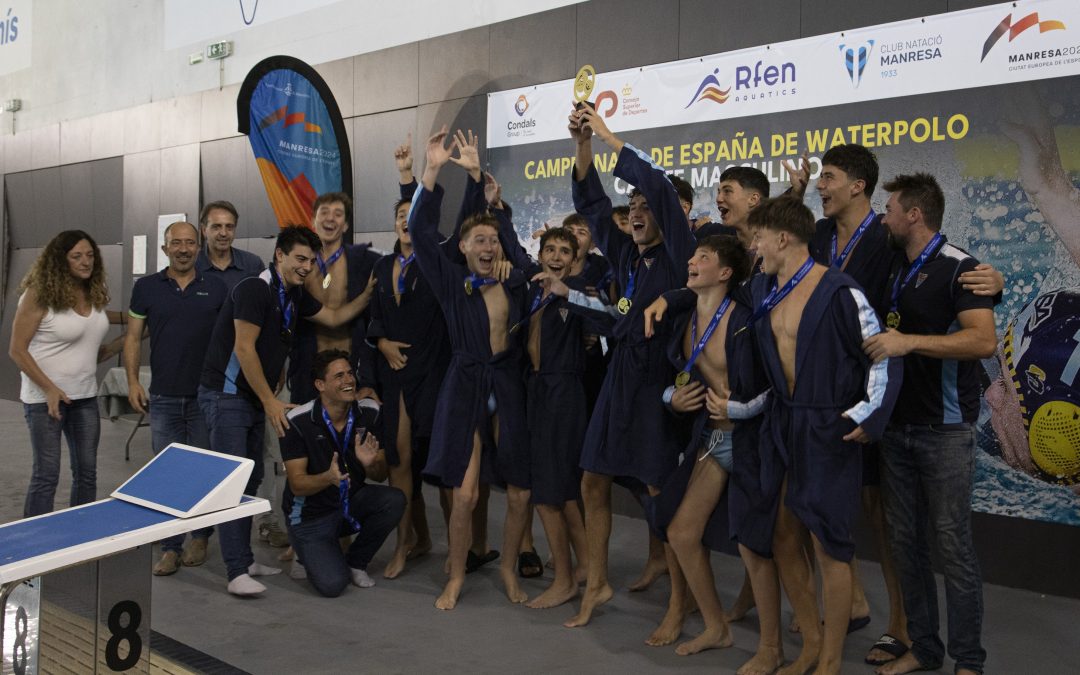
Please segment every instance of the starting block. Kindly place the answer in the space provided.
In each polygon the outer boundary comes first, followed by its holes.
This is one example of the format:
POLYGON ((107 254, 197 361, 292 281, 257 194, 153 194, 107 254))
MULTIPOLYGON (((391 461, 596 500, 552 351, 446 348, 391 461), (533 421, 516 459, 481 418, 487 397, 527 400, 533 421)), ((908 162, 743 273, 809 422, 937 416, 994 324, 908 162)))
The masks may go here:
POLYGON ((0 527, 0 634, 2 638, 2 674, 26 675, 66 668, 86 672, 148 672, 153 541, 269 511, 269 502, 242 494, 254 466, 252 460, 172 443, 123 484, 108 499, 6 524, 0 527), (51 649, 58 636, 42 631, 42 615, 61 616, 63 649, 51 649), (66 652, 67 664, 52 652, 66 652))

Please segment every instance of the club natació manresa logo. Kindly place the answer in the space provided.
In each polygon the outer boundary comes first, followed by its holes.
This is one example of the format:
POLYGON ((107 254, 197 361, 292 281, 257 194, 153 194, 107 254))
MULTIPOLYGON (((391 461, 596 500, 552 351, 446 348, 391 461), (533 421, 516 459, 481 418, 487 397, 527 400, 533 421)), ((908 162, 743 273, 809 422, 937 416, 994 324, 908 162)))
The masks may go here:
POLYGON ((872 53, 875 42, 872 38, 858 44, 845 43, 838 46, 843 57, 845 66, 853 86, 857 89, 863 80, 863 73, 872 53))

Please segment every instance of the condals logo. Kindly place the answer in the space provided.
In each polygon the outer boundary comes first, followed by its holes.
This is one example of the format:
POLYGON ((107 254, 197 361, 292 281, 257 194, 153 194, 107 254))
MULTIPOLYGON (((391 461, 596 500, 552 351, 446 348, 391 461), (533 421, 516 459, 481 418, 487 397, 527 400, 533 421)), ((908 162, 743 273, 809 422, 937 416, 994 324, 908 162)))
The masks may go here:
POLYGON ((710 100, 721 105, 728 100, 731 87, 722 90, 719 82, 716 77, 719 72, 719 67, 703 79, 694 95, 684 109, 688 108, 692 105, 702 100, 710 100))
POLYGON ((875 41, 871 39, 861 44, 853 45, 841 44, 839 48, 844 58, 844 63, 852 83, 856 89, 861 84, 864 71, 873 49, 875 41))
POLYGON ((507 138, 522 137, 528 137, 534 134, 533 128, 536 127, 536 120, 532 117, 524 117, 530 106, 525 94, 521 94, 514 103, 513 108, 518 117, 523 118, 518 121, 507 121, 507 138))
MULTIPOLYGON (((987 55, 1007 31, 1009 35, 1009 42, 1011 42, 1019 35, 1031 27, 1038 26, 1040 34, 1053 30, 1066 30, 1063 22, 1055 20, 1040 21, 1037 12, 1033 12, 1013 24, 1011 18, 1011 13, 1006 16, 991 32, 984 44, 980 61, 984 61, 987 55)), ((1047 54, 1041 51, 1037 51, 1026 54, 1014 54, 1009 57, 1009 62, 1024 61, 1051 57, 1055 54, 1047 54)))

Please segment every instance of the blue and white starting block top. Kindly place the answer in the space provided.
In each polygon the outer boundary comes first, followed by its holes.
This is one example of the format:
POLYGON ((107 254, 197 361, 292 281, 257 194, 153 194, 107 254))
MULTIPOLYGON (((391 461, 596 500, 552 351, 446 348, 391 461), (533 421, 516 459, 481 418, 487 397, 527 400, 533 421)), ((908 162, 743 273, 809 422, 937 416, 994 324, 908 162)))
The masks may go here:
POLYGON ((243 492, 254 466, 254 461, 179 444, 171 444, 104 500, 10 523, 0 526, 0 585, 15 582, 154 542, 170 536, 269 511, 267 500, 245 496, 243 492))

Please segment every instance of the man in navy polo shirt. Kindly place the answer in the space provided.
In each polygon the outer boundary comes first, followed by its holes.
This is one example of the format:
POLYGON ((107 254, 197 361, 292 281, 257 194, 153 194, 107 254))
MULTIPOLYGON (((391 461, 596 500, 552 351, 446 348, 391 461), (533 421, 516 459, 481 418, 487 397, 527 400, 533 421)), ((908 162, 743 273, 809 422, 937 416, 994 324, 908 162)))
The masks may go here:
MULTIPOLYGON (((263 477, 262 454, 264 424, 268 420, 280 438, 289 426, 286 416, 287 410, 294 406, 277 399, 274 390, 282 376, 298 319, 302 317, 329 326, 337 326, 353 319, 367 302, 360 297, 337 309, 326 308, 303 290, 304 280, 311 271, 321 244, 317 236, 304 226, 282 228, 277 240, 273 262, 258 276, 241 280, 230 292, 216 322, 203 366, 198 393, 199 404, 205 415, 210 434, 210 449, 255 460, 255 466, 244 493, 254 495, 263 477)), ((266 589, 251 576, 277 574, 281 570, 256 563, 250 546, 251 516, 220 525, 221 547, 229 578, 228 592, 238 595, 254 595, 266 589)))
MULTIPOLYGON (((145 276, 134 283, 129 310, 129 329, 125 339, 123 357, 128 382, 129 400, 134 409, 145 416, 149 404, 153 451, 157 453, 174 441, 204 448, 210 443, 204 416, 197 404, 197 390, 202 362, 219 311, 228 294, 224 282, 195 270, 195 261, 199 248, 198 230, 193 224, 181 221, 170 224, 165 231, 163 249, 169 260, 168 267, 156 274, 145 276), (144 324, 149 327, 152 377, 149 397, 139 381, 140 351, 144 324)), ((185 535, 179 534, 162 541, 162 557, 152 570, 156 576, 175 574, 182 561, 185 566, 199 566, 205 561, 207 541, 214 528, 203 528, 193 532, 192 540, 186 550, 182 551, 185 535)))
POLYGON ((905 253, 894 261, 883 295, 888 330, 868 339, 863 347, 873 360, 904 356, 903 384, 882 444, 882 482, 885 511, 893 554, 899 570, 911 650, 879 668, 878 673, 892 674, 940 669, 946 649, 940 640, 936 585, 929 547, 932 535, 942 561, 947 595, 948 653, 955 661, 955 673, 982 673, 986 654, 981 644, 982 580, 969 525, 976 439, 973 424, 977 420, 981 392, 978 359, 992 357, 996 347, 992 298, 966 290, 959 277, 979 263, 964 251, 948 243, 940 233, 945 199, 937 182, 930 174, 899 175, 883 187, 891 193, 883 220, 893 244, 905 253))
POLYGON ((351 583, 365 589, 375 585, 366 570, 372 558, 401 518, 405 508, 405 495, 395 487, 366 483, 366 477, 384 481, 388 473, 385 455, 372 431, 378 417, 378 404, 369 398, 356 402, 356 381, 348 353, 342 350, 324 350, 314 356, 311 374, 318 397, 288 413, 290 426, 280 444, 288 479, 282 502, 287 521, 290 540, 296 552, 291 574, 292 578, 307 578, 320 594, 327 597, 336 597, 351 583), (342 535, 349 536, 354 533, 356 537, 344 553, 339 542, 342 535))
POLYGON ((230 292, 241 279, 259 275, 264 269, 264 264, 258 256, 250 252, 234 248, 232 245, 235 239, 238 220, 238 212, 232 203, 223 200, 209 203, 204 206, 200 214, 200 223, 201 233, 205 246, 199 251, 195 265, 198 272, 221 280, 230 292))

